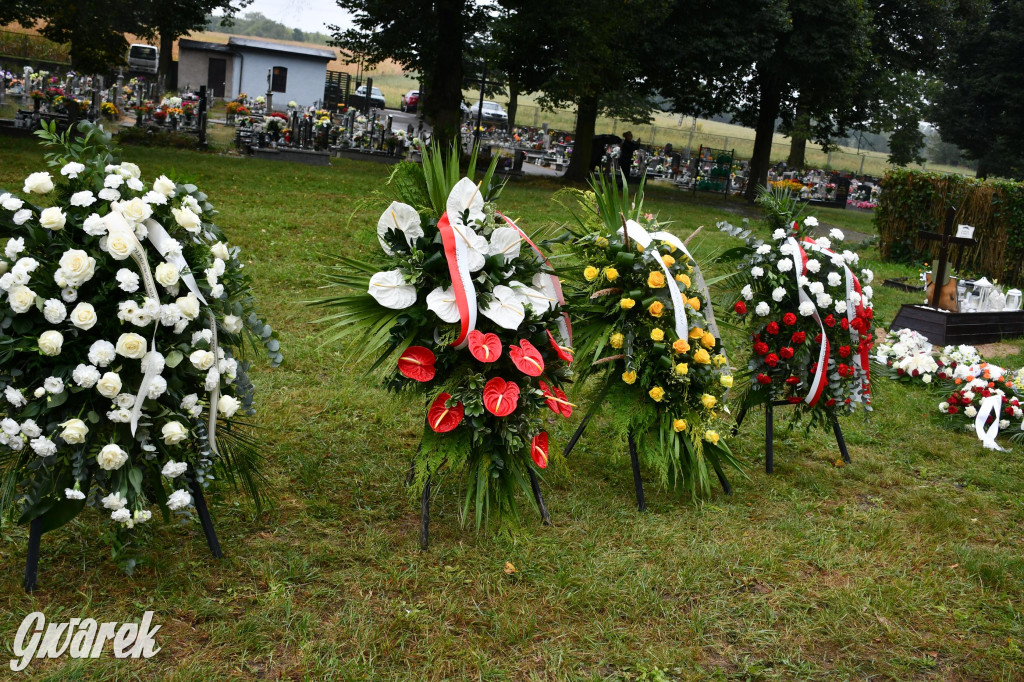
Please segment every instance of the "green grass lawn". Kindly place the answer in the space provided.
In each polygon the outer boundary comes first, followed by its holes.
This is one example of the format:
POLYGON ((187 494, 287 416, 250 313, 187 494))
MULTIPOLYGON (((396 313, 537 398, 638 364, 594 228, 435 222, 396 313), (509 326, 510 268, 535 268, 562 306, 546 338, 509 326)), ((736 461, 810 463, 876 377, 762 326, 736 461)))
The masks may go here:
MULTIPOLYGON (((217 221, 248 256, 263 312, 281 336, 286 365, 254 372, 267 469, 278 503, 258 519, 227 490, 211 506, 226 558, 211 560, 198 523, 144 528, 137 550, 143 561, 130 578, 120 573, 99 536, 107 524, 94 509, 43 539, 39 592, 27 597, 20 588, 27 533, 23 527, 0 525, 0 643, 8 654, 22 617, 39 609, 50 619, 131 620, 153 609, 162 651, 149 661, 37 660, 30 669, 43 679, 308 679, 659 680, 1020 679, 1024 664, 1024 505, 1020 493, 1024 467, 1019 446, 1009 453, 986 452, 971 434, 952 432, 932 419, 940 395, 878 379, 874 387, 875 414, 843 421, 853 465, 841 467, 831 433, 776 429, 776 474, 763 474, 763 418, 753 413, 732 443, 750 478, 734 480, 735 493, 696 505, 649 482, 647 514, 636 513, 627 452, 597 419, 568 462, 556 457, 544 476, 544 491, 555 525, 545 528, 529 514, 520 527, 499 533, 460 528, 457 482, 441 480, 434 500, 431 549, 418 549, 419 508, 402 483, 423 422, 420 407, 395 402, 344 361, 346 348, 322 347, 317 311, 302 304, 318 296, 327 252, 353 253, 378 248, 372 227, 384 204, 372 194, 386 178, 387 166, 341 160, 323 168, 190 152, 135 148, 128 152, 148 177, 172 169, 195 180, 222 212, 217 221)), ((682 236, 704 224, 693 243, 700 255, 732 244, 712 227, 717 220, 755 214, 739 202, 652 187, 647 203, 682 236)), ((559 185, 539 179, 509 183, 501 207, 528 231, 568 217, 552 198, 559 185)), ((42 150, 28 140, 0 138, 0 187, 19 188, 25 174, 42 168, 42 150)), ((876 269, 877 322, 890 321, 899 305, 921 297, 881 287, 883 276, 916 275, 916 269, 880 264, 873 247, 866 246, 862 263, 876 269)), ((820 210, 822 223, 873 234, 863 213, 820 210)), ((576 418, 551 428, 554 455, 579 422, 576 418)))

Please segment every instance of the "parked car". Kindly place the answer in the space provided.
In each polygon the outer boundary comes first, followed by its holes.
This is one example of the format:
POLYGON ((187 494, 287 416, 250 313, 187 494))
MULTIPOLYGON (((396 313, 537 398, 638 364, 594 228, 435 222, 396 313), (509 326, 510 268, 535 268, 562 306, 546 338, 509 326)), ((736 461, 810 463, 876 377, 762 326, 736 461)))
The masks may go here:
MULTIPOLYGON (((491 101, 482 101, 482 112, 481 119, 484 121, 504 124, 508 122, 508 117, 507 113, 499 103, 491 101)), ((470 118, 475 120, 480 109, 481 103, 474 104, 470 112, 470 118)))
POLYGON ((420 98, 420 92, 417 90, 411 90, 401 97, 400 109, 405 112, 413 112, 417 110, 420 98))
POLYGON ((158 60, 159 52, 157 48, 153 46, 142 44, 131 44, 128 55, 128 66, 130 71, 148 74, 156 74, 158 70, 158 60))
MULTIPOLYGON (((367 103, 367 87, 364 85, 358 87, 350 97, 349 106, 362 110, 367 103)), ((374 86, 369 96, 369 104, 370 108, 384 109, 386 105, 384 96, 381 90, 374 86)))

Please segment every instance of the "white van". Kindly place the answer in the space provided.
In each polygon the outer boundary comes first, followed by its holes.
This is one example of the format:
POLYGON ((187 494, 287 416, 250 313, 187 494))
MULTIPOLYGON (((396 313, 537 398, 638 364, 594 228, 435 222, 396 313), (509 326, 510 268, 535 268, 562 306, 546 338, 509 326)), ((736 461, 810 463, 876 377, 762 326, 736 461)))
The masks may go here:
POLYGON ((151 74, 156 74, 158 70, 158 49, 153 46, 142 44, 131 44, 128 56, 128 66, 130 71, 151 74))

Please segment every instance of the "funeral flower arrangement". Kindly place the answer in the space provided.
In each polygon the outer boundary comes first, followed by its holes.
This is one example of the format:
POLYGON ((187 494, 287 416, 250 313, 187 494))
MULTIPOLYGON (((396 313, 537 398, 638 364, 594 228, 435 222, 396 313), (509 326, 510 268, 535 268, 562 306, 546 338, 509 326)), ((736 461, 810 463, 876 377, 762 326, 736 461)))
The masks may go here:
POLYGON ((886 336, 885 340, 877 344, 874 357, 875 361, 890 378, 906 382, 920 382, 926 384, 932 383, 933 378, 945 379, 951 378, 951 370, 947 363, 937 362, 932 353, 932 344, 921 333, 908 329, 901 329, 886 336))
POLYGON ((191 506, 194 492, 216 478, 228 479, 259 501, 262 480, 244 417, 254 414, 252 389, 242 344, 265 345, 275 365, 281 361, 277 340, 256 314, 250 286, 238 253, 212 221, 216 212, 198 187, 163 176, 145 180, 136 165, 119 159, 107 133, 85 121, 76 137, 56 134, 53 126, 38 133, 55 150, 46 157, 51 170, 32 173, 24 181, 23 194, 0 193, 0 339, 0 512, 16 514, 22 524, 41 517, 46 531, 71 519, 87 505, 103 509, 121 530, 149 520, 155 508, 167 514, 191 506))
POLYGON ((725 481, 725 466, 739 467, 725 440, 724 397, 733 380, 700 270, 684 243, 660 224, 655 216, 643 212, 643 190, 631 201, 627 189, 620 190, 600 178, 589 192, 574 193, 574 223, 569 225, 575 267, 568 271, 575 276, 569 300, 575 330, 577 355, 576 370, 580 384, 589 377, 599 377, 593 410, 607 408, 621 441, 633 434, 640 454, 661 476, 664 482, 684 489, 696 497, 709 493, 713 473, 725 481))
MULTIPOLYGON (((997 386, 1003 381, 1003 374, 1000 368, 985 369, 982 375, 959 384, 938 407, 938 411, 957 427, 974 430, 985 447, 991 449, 1004 450, 995 442, 999 432, 1010 428, 1012 420, 1019 422, 1024 416, 1024 412, 1017 397, 997 386)), ((1021 440, 1021 432, 1018 428, 1011 437, 1016 440, 1021 440)))
POLYGON ((522 229, 496 209, 501 187, 493 182, 494 165, 475 183, 475 156, 466 177, 460 177, 458 155, 445 159, 437 149, 424 151, 423 164, 397 164, 389 182, 397 199, 384 208, 375 227, 380 250, 364 260, 341 256, 327 278, 348 292, 318 302, 341 310, 325 319, 333 322, 334 339, 349 338, 359 358, 375 357, 373 367, 382 369, 385 387, 393 391, 421 396, 427 405, 421 448, 415 453, 415 489, 421 490, 429 478, 445 470, 461 476, 465 485, 464 519, 474 510, 478 527, 489 514, 516 513, 515 492, 521 489, 535 505, 528 478, 549 462, 545 418, 568 418, 573 410, 562 387, 570 379, 570 328, 562 311, 560 282, 522 229))
POLYGON ((780 399, 798 406, 799 414, 807 413, 813 423, 829 423, 836 414, 852 412, 859 407, 870 409, 869 359, 872 346, 871 271, 862 269, 863 285, 852 269, 860 258, 852 250, 840 250, 844 234, 833 228, 828 237, 812 238, 809 233, 818 223, 812 216, 797 221, 797 203, 785 191, 764 191, 758 201, 766 210, 771 239, 765 242, 723 222, 719 227, 732 235, 745 237, 737 284, 743 283, 740 295, 732 307, 750 334, 749 382, 741 402, 746 407, 780 399))

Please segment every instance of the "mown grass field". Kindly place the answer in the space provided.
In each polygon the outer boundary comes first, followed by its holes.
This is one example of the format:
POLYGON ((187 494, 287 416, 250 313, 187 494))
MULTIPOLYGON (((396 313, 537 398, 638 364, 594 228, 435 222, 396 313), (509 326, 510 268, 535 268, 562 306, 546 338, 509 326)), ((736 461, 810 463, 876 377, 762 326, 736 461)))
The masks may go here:
MULTIPOLYGON (((93 510, 43 539, 39 592, 27 597, 20 588, 27 532, 6 522, 0 528, 0 664, 24 615, 40 609, 50 619, 132 620, 153 609, 162 651, 149 661, 37 660, 30 669, 38 679, 711 680, 1016 680, 1024 669, 1024 506, 1020 494, 1024 465, 1020 445, 1007 454, 985 451, 971 434, 951 432, 932 418, 940 396, 878 378, 874 388, 876 413, 843 422, 853 464, 841 468, 832 434, 777 428, 775 475, 763 474, 763 419, 754 413, 732 443, 750 478, 733 477, 735 493, 695 504, 647 481, 648 513, 636 513, 625 443, 614 442, 598 419, 567 462, 556 458, 544 475, 544 491, 555 525, 545 528, 531 515, 508 532, 461 529, 456 481, 442 480, 433 503, 432 547, 421 553, 417 541, 419 502, 410 499, 402 482, 422 425, 418 407, 397 403, 344 361, 346 349, 322 345, 318 311, 302 304, 318 296, 327 252, 354 253, 377 247, 371 227, 384 204, 372 197, 388 170, 376 164, 342 161, 320 168, 181 151, 129 149, 148 177, 172 169, 197 181, 222 212, 218 221, 248 255, 262 309, 283 340, 285 367, 255 372, 262 440, 277 504, 259 517, 225 490, 211 505, 226 558, 211 560, 198 524, 146 528, 136 549, 143 561, 130 578, 120 573, 99 535, 107 523, 93 510)), ((716 220, 751 214, 743 204, 652 188, 647 202, 682 235, 706 225, 693 243, 704 256, 732 243, 712 229, 716 220)), ((528 230, 567 219, 552 197, 560 186, 538 178, 508 185, 502 208, 528 230)), ((27 140, 0 138, 0 187, 19 188, 26 173, 42 168, 42 150, 27 140)), ((872 246, 861 246, 865 262, 877 271, 877 321, 890 321, 900 303, 919 297, 879 286, 882 277, 917 271, 877 263, 872 246)), ((862 214, 834 211, 821 219, 836 226, 867 232, 862 214)), ((551 429, 554 454, 578 424, 578 416, 551 429)), ((1024 365, 1020 342, 1005 364, 1024 365)))

